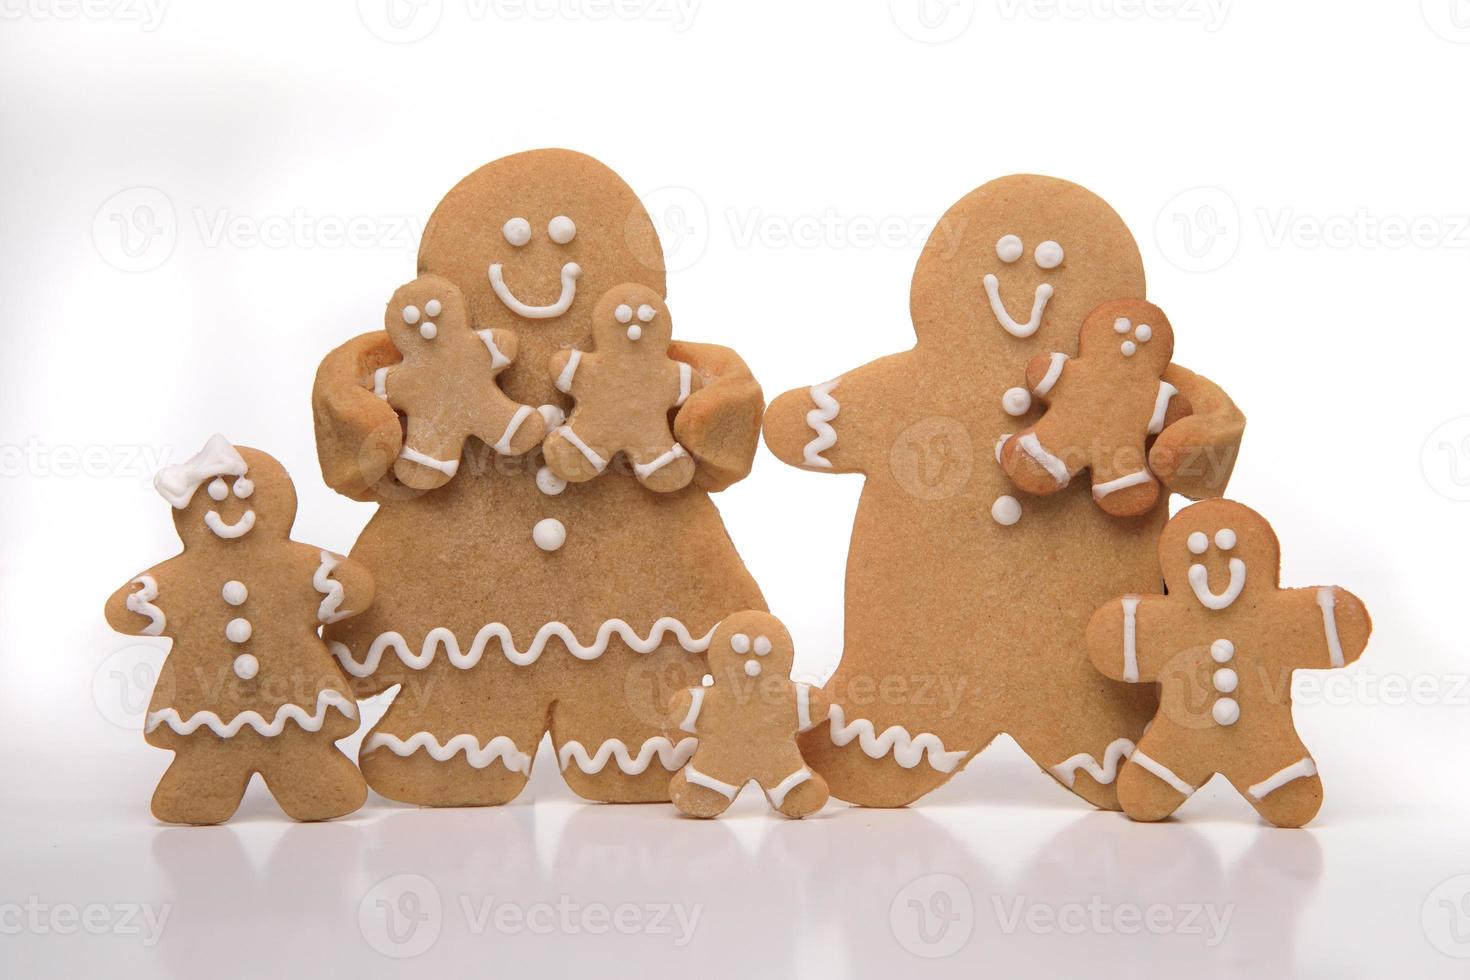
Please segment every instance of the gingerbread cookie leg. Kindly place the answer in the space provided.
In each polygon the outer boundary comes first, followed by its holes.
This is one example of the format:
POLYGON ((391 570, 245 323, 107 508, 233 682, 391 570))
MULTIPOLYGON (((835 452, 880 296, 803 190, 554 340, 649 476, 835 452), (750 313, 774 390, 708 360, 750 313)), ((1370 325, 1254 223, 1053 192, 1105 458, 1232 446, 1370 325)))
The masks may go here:
POLYGON ((691 765, 687 765, 671 779, 669 790, 672 801, 681 812, 689 816, 700 818, 713 818, 724 812, 730 806, 739 790, 738 786, 714 778, 696 769, 691 765))
POLYGON ((252 775, 251 770, 237 754, 226 750, 223 754, 216 738, 211 745, 204 740, 215 738, 209 734, 180 738, 168 747, 175 749, 175 757, 156 788, 150 805, 155 817, 163 822, 196 825, 212 825, 227 821, 237 809, 252 775))
POLYGON ((600 475, 609 465, 612 451, 606 447, 595 447, 588 444, 568 425, 562 425, 548 435, 543 444, 543 452, 548 466, 561 478, 574 483, 586 482, 600 475))
POLYGON ((1132 819, 1149 822, 1165 819, 1187 801, 1214 773, 1186 761, 1170 744, 1170 739, 1158 737, 1158 730, 1152 730, 1144 736, 1124 767, 1118 781, 1118 798, 1124 811, 1132 819))
POLYGON ((763 785, 762 788, 770 805, 785 816, 799 819, 821 810, 830 797, 830 791, 824 779, 803 764, 787 776, 771 785, 763 785))
POLYGON ((261 775, 283 811, 296 820, 307 821, 327 820, 356 811, 366 800, 366 783, 356 766, 335 745, 309 733, 287 732, 281 735, 276 754, 292 756, 279 765, 261 765, 261 775), (310 765, 301 765, 299 754, 311 759, 310 765))
POLYGON ((812 770, 824 777, 833 797, 874 807, 898 807, 907 805, 946 782, 1000 733, 998 727, 984 729, 989 733, 965 744, 944 740, 932 732, 912 731, 898 723, 887 724, 862 715, 878 706, 845 708, 833 703, 829 720, 798 737, 801 753, 812 770))
POLYGON ((1303 826, 1317 814, 1323 799, 1323 786, 1314 760, 1298 738, 1284 739, 1272 746, 1269 757, 1255 759, 1250 771, 1232 772, 1226 774, 1236 788, 1265 820, 1278 827, 1294 828, 1303 826))
POLYGON ((1149 470, 1142 446, 1128 448, 1113 448, 1097 451, 1091 464, 1092 494, 1098 506, 1109 514, 1118 517, 1136 516, 1148 512, 1157 502, 1160 492, 1159 482, 1149 470))
POLYGON ((430 420, 421 416, 408 416, 406 437, 398 459, 394 465, 394 475, 404 484, 415 489, 426 490, 435 489, 449 482, 458 471, 463 450, 463 440, 441 429, 430 420))
POLYGON ((682 445, 676 442, 669 446, 648 450, 629 450, 628 454, 633 464, 634 474, 642 484, 658 492, 670 492, 688 485, 694 477, 695 462, 682 445))

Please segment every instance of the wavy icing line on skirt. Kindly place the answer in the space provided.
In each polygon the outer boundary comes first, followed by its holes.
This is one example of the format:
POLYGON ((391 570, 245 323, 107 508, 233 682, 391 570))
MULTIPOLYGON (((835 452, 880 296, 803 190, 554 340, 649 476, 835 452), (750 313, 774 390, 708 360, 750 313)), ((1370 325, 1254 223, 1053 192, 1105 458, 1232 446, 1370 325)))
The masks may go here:
POLYGON ((683 623, 671 617, 663 617, 655 621, 646 638, 641 638, 627 622, 615 618, 602 622, 595 643, 583 645, 567 625, 555 621, 543 625, 525 652, 516 648, 509 628, 498 622, 480 627, 468 651, 462 652, 454 633, 446 627, 435 627, 426 635, 420 652, 415 654, 400 633, 392 631, 381 634, 372 643, 363 662, 355 661, 348 647, 339 641, 330 641, 329 646, 345 670, 354 677, 368 677, 377 670, 385 650, 392 648, 405 665, 418 671, 429 666, 439 648, 443 647, 451 665, 467 670, 478 664, 491 639, 498 640, 506 659, 518 666, 527 666, 538 659, 552 636, 561 639, 571 653, 580 660, 593 660, 605 653, 610 639, 615 633, 636 653, 650 653, 658 647, 666 634, 673 634, 685 651, 701 654, 707 650, 714 628, 700 637, 694 637, 683 623))
POLYGON ((654 736, 643 742, 636 756, 631 753, 626 743, 616 738, 606 740, 590 755, 582 743, 574 740, 565 743, 559 748, 558 758, 562 771, 566 771, 574 760, 581 772, 590 774, 601 772, 610 759, 615 759, 620 770, 625 774, 637 775, 646 771, 655 755, 664 769, 674 772, 684 767, 693 755, 698 745, 698 738, 683 738, 676 743, 664 736, 654 736))
POLYGON ((837 441, 837 435, 831 423, 839 414, 840 406, 837 400, 830 394, 838 385, 840 378, 811 387, 809 394, 816 407, 806 414, 806 423, 817 435, 803 447, 803 460, 806 465, 831 469, 832 464, 820 454, 835 445, 837 441))
POLYGON ((832 724, 830 734, 833 744, 842 747, 857 739, 863 752, 875 760, 891 753, 900 766, 907 769, 914 768, 925 756, 931 767, 941 772, 953 772, 968 753, 962 750, 946 751, 940 738, 932 733, 911 734, 902 726, 892 725, 879 734, 870 720, 859 718, 847 723, 842 706, 832 705, 829 710, 832 724))
POLYGON ((150 624, 140 632, 144 635, 154 636, 161 635, 166 627, 166 618, 164 612, 151 601, 158 598, 159 592, 156 580, 152 575, 143 574, 134 579, 132 583, 140 586, 137 591, 128 595, 125 600, 126 608, 135 613, 146 616, 150 619, 150 624))
POLYGON ((1117 777, 1121 762, 1132 756, 1136 747, 1134 742, 1127 738, 1118 738, 1109 744, 1104 751, 1103 761, 1100 765, 1094 756, 1085 752, 1078 753, 1050 769, 1053 775, 1067 787, 1072 788, 1075 784, 1077 770, 1085 770, 1099 784, 1111 784, 1117 777))
POLYGON ((341 558, 324 549, 320 554, 321 564, 313 576, 312 582, 314 589, 325 596, 318 608, 317 616, 320 622, 330 624, 353 615, 350 611, 339 610, 346 594, 344 587, 339 581, 330 578, 333 571, 339 566, 341 558))
POLYGON ((198 711, 185 720, 175 708, 168 708, 148 713, 145 731, 151 732, 164 723, 178 734, 189 735, 204 726, 221 738, 232 738, 247 725, 265 738, 279 736, 284 730, 287 721, 294 720, 306 732, 317 732, 322 729, 328 709, 335 706, 346 717, 355 721, 358 717, 356 702, 329 688, 319 693, 315 712, 309 715, 303 707, 293 704, 284 704, 277 709, 271 722, 267 723, 261 714, 253 710, 243 711, 226 724, 214 711, 198 711))
POLYGON ((431 732, 419 731, 405 740, 388 733, 374 733, 365 740, 360 755, 383 747, 399 757, 407 757, 418 751, 424 751, 437 762, 447 762, 460 752, 464 753, 466 762, 473 768, 483 769, 496 761, 501 761, 508 770, 529 775, 532 756, 519 750, 512 739, 505 735, 496 736, 482 746, 474 735, 466 733, 453 736, 446 742, 441 743, 431 732))

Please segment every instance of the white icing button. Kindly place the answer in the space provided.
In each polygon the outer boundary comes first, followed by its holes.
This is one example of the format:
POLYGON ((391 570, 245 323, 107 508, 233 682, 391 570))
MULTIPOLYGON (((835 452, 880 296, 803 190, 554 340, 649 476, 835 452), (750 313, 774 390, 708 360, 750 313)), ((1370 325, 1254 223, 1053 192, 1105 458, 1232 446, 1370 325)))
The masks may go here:
POLYGON ((1020 520, 1022 512, 1019 502, 1014 496, 1004 495, 997 498, 994 502, 991 509, 991 515, 994 520, 1001 525, 1010 526, 1015 524, 1020 520))
POLYGON ((547 430, 549 431, 558 427, 565 421, 566 416, 564 410, 558 406, 550 404, 543 404, 537 408, 538 413, 542 416, 545 421, 547 430))
POLYGON ((236 676, 243 680, 251 680, 258 674, 259 664, 255 656, 248 654, 243 654, 235 658, 233 665, 233 669, 236 676))
POLYGON ((1031 408, 1032 396, 1027 389, 1019 387, 1012 387, 1004 392, 1002 398, 1002 407, 1009 415, 1018 416, 1025 414, 1031 408))
POLYGON ((1133 341, 1129 340, 1123 342, 1120 349, 1124 357, 1132 357, 1136 352, 1136 345, 1133 341))
POLYGON ((731 637, 730 642, 731 649, 735 652, 741 654, 748 653, 751 647, 750 639, 746 634, 738 633, 731 637))
POLYGON ((1226 528, 1218 531, 1215 536, 1215 545, 1222 550, 1229 550, 1234 548, 1237 542, 1236 534, 1232 529, 1226 528))
POLYGON ((701 685, 706 688, 713 686, 714 682, 714 677, 710 674, 705 674, 701 679, 701 685))
POLYGON ((422 337, 427 340, 431 340, 435 338, 437 334, 437 326, 432 322, 426 322, 420 326, 420 332, 422 337))
POLYGON ((1040 268, 1049 270, 1057 267, 1063 261, 1064 255, 1063 249, 1057 242, 1048 240, 1038 245, 1035 251, 1035 261, 1040 268))
POLYGON ((761 665, 758 661, 750 660, 745 663, 744 669, 746 674, 751 677, 756 677, 761 673, 762 669, 761 665))
POLYGON ((762 635, 755 638, 753 646, 754 653, 759 656, 766 656, 772 651, 772 644, 768 637, 762 635))
POLYGON ((421 314, 418 308, 413 305, 407 305, 402 310, 402 317, 405 323, 411 325, 418 322, 421 314))
POLYGON ((1218 639, 1211 644, 1210 652, 1213 659, 1219 663, 1226 663, 1233 657, 1235 650, 1232 642, 1227 639, 1218 639))
POLYGON ((566 244, 574 239, 576 232, 575 223, 568 217, 564 215, 557 215, 548 223, 548 236, 557 244, 566 244))
POLYGON ((633 316, 633 309, 627 304, 619 304, 614 311, 614 315, 618 322, 625 324, 629 323, 633 316))
POLYGON ((428 317, 438 317, 442 310, 441 302, 437 299, 430 299, 425 303, 424 312, 428 317))
POLYGON ((652 306, 648 304, 641 304, 636 312, 639 320, 646 323, 652 320, 655 316, 656 312, 652 306))
POLYGON ((229 492, 226 482, 221 478, 216 478, 209 483, 207 490, 210 497, 216 501, 221 501, 225 500, 229 492))
POLYGON ((1114 327, 1115 332, 1121 335, 1129 332, 1131 328, 1131 323, 1126 317, 1120 317, 1115 320, 1114 327))
POLYGON ((641 327, 635 324, 628 327, 627 332, 627 336, 630 341, 638 341, 641 337, 642 334, 641 327))
POLYGON ((1225 726, 1232 725, 1239 719, 1240 711, 1238 703, 1232 698, 1223 697, 1215 701, 1212 707, 1212 716, 1217 723, 1225 726))
POLYGON ((1009 234, 1000 238, 996 244, 996 254, 1004 263, 1012 263, 1018 260, 1023 252, 1024 248, 1022 241, 1017 235, 1009 234))
POLYGON ((529 242, 531 234, 530 224, 525 218, 515 217, 506 222, 502 230, 503 235, 508 243, 517 247, 525 245, 529 242))
POLYGON ((537 547, 544 551, 551 552, 560 549, 566 541, 566 529, 562 522, 553 518, 548 518, 540 521, 534 526, 532 536, 537 547))
POLYGON ((228 640, 237 644, 242 644, 248 641, 252 635, 253 629, 249 621, 244 618, 234 618, 227 624, 225 632, 228 640))
POLYGON ((1209 537, 1203 532, 1197 531, 1191 533, 1187 539, 1187 546, 1190 552, 1197 555, 1202 554, 1208 549, 1209 543, 1209 537))
POLYGON ((1152 331, 1150 326, 1142 323, 1135 332, 1135 337, 1139 343, 1147 343, 1152 337, 1152 331))
POLYGON ((567 485, 567 481, 559 477, 546 466, 541 466, 537 471, 535 480, 538 490, 545 495, 554 496, 563 492, 567 485))
POLYGON ((244 603, 248 596, 248 591, 245 585, 237 580, 232 580, 225 583, 222 589, 222 596, 225 602, 233 606, 238 606, 244 603))
POLYGON ((1215 689, 1220 692, 1228 694, 1234 692, 1238 684, 1238 676, 1232 668, 1220 668, 1215 671, 1212 678, 1215 689))
POLYGON ((233 486, 233 491, 236 497, 240 499, 247 499, 252 495, 254 488, 254 482, 243 476, 236 480, 233 486))

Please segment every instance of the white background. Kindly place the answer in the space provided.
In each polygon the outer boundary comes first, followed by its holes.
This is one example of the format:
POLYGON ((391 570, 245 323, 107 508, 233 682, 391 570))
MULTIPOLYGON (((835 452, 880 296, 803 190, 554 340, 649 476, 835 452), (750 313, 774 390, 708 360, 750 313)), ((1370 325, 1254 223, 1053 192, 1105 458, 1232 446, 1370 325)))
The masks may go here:
MULTIPOLYGON (((1470 738, 1463 542, 1470 527, 1470 393, 1466 389, 1470 221, 1462 95, 1470 77, 1470 5, 1463 0, 1358 4, 1162 0, 689 1, 659 0, 365 0, 334 3, 0 0, 0 282, 5 308, 0 385, 0 973, 442 973, 609 972, 885 975, 927 966, 960 974, 1264 974, 1464 976, 1470 945, 1470 738), (111 588, 176 547, 166 507, 147 486, 157 463, 193 453, 214 430, 277 454, 298 480, 298 539, 345 551, 370 513, 319 484, 307 401, 314 368, 328 348, 379 323, 384 299, 413 273, 417 230, 444 191, 483 161, 548 144, 596 154, 641 192, 663 231, 679 335, 736 347, 772 396, 910 345, 907 282, 928 225, 961 194, 995 176, 1028 170, 1076 179, 1109 199, 1138 236, 1156 300, 1177 327, 1176 360, 1220 382, 1251 419, 1231 493, 1269 516, 1283 540, 1286 584, 1340 583, 1366 599, 1377 626, 1364 661, 1336 675, 1299 673, 1298 725, 1324 773, 1327 803, 1308 831, 1273 831, 1217 782, 1161 827, 1087 811, 1005 742, 911 812, 830 809, 818 820, 786 824, 749 799, 713 825, 676 820, 671 809, 579 806, 545 762, 518 803, 491 811, 419 812, 372 797, 361 814, 326 826, 291 826, 257 783, 233 824, 203 831, 156 825, 146 804, 166 760, 134 731, 157 647, 108 632, 100 611, 111 588), (688 936, 654 922, 662 906, 700 917, 688 936), (160 936, 138 935, 135 909, 168 916, 160 936), (583 928, 622 905, 626 935, 583 928), (85 912, 98 935, 67 926, 85 912)), ((840 654, 842 572, 857 482, 784 468, 762 450, 750 479, 718 498, 734 540, 799 645, 800 669, 825 674, 840 654)))

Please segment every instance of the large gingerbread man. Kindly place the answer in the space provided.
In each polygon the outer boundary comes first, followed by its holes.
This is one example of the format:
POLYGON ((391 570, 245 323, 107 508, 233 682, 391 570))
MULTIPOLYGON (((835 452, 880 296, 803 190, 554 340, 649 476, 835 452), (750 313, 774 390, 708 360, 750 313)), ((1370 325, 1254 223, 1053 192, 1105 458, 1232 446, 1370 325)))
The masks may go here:
MULTIPOLYGON (((403 685, 390 708, 364 741, 359 763, 370 786, 390 798, 426 805, 486 805, 510 800, 524 787, 538 745, 549 730, 564 777, 577 794, 603 801, 668 801, 669 780, 688 758, 662 731, 669 698, 705 675, 705 652, 713 626, 734 611, 765 606, 708 496, 748 475, 759 434, 762 392, 738 356, 725 348, 678 341, 668 354, 702 381, 674 417, 673 433, 696 464, 692 483, 676 493, 653 493, 628 477, 569 484, 542 465, 539 452, 511 458, 468 448, 453 480, 429 493, 410 492, 390 472, 403 447, 399 417, 372 389, 375 372, 399 360, 389 335, 379 330, 347 342, 323 360, 313 393, 319 455, 327 483, 349 497, 381 503, 350 553, 377 577, 380 598, 367 613, 327 629, 326 636, 362 696, 403 685)), ((418 260, 418 274, 442 277, 463 292, 472 326, 514 332, 519 356, 497 379, 512 401, 535 406, 554 429, 572 404, 546 374, 557 350, 588 347, 593 304, 617 283, 638 282, 664 294, 663 248, 639 197, 612 171, 591 157, 565 150, 537 150, 500 159, 477 170, 451 189, 426 224, 418 260)))
MULTIPOLYGON (((866 475, 848 556, 844 655, 826 690, 833 703, 831 722, 803 736, 803 754, 842 800, 873 805, 904 805, 941 785, 1003 731, 1059 782, 1100 807, 1117 808, 1115 777, 1123 749, 1138 739, 1157 702, 1151 689, 1102 680, 1086 659, 1085 626, 1096 605, 1124 592, 1156 590, 1155 539, 1168 515, 1162 503, 1142 516, 1122 521, 1101 511, 1080 482, 1050 496, 1020 499, 993 455, 998 440, 1023 429, 1038 417, 1027 392, 1016 385, 1033 356, 1056 351, 1071 355, 1084 317, 1105 300, 1145 296, 1143 265, 1129 230, 1105 202, 1075 183, 1030 175, 1001 178, 971 192, 949 209, 927 241, 913 276, 910 305, 918 345, 815 386, 789 392, 774 400, 764 419, 766 443, 781 460, 816 472, 866 475)), ((1164 378, 1189 400, 1193 412, 1160 433, 1150 452, 1151 469, 1168 489, 1194 497, 1219 495, 1230 474, 1245 419, 1217 386, 1173 364, 1164 378)))
POLYGON ((1215 773, 1223 773, 1265 819, 1278 826, 1299 827, 1309 821, 1321 806, 1322 788, 1316 765, 1297 734, 1292 718, 1291 681, 1293 670, 1337 668, 1356 661, 1365 649, 1372 624, 1364 604, 1349 592, 1333 586, 1287 589, 1279 587, 1280 551, 1275 532, 1260 514, 1231 500, 1209 500, 1183 509, 1166 525, 1157 545, 1167 594, 1128 595, 1096 610, 1087 629, 1088 651, 1093 664, 1108 677, 1133 684, 1159 685, 1160 709, 1123 768, 1118 785, 1120 804, 1131 818, 1150 821, 1169 816, 1215 773))
POLYGON ((534 448, 545 434, 545 420, 534 408, 511 401, 493 380, 513 362, 517 351, 515 334, 505 330, 472 329, 461 290, 442 277, 427 275, 399 288, 389 302, 384 327, 403 359, 400 363, 376 370, 374 377, 375 391, 406 416, 406 434, 393 472, 399 481, 414 489, 429 490, 444 485, 457 473, 466 440, 473 435, 499 454, 515 456, 534 448))
POLYGON ((593 352, 571 349, 558 352, 551 360, 550 374, 557 389, 571 396, 577 404, 563 425, 548 434, 543 449, 547 465, 556 476, 572 482, 585 482, 601 474, 618 453, 625 454, 638 481, 659 493, 680 489, 692 480, 696 465, 669 430, 669 411, 682 406, 699 384, 690 364, 666 357, 673 330, 668 310, 657 291, 632 282, 613 287, 597 302, 592 314, 593 352))
POLYGON ((733 615, 720 624, 709 643, 710 684, 688 688, 675 696, 670 712, 679 732, 698 739, 691 758, 670 783, 673 802, 685 814, 706 818, 723 813, 746 783, 755 780, 774 809, 786 816, 800 818, 822 809, 830 795, 824 779, 811 771, 802 757, 795 737, 826 720, 828 707, 820 692, 813 692, 809 686, 789 679, 794 660, 794 647, 784 624, 766 612, 748 611, 733 615))
POLYGON ((154 483, 173 508, 174 523, 185 551, 131 579, 109 598, 105 611, 109 625, 121 633, 169 637, 174 641, 153 690, 144 728, 148 743, 176 753, 153 796, 152 809, 158 819, 172 823, 209 824, 225 821, 234 813, 253 773, 260 772, 284 811, 298 820, 321 820, 352 812, 363 804, 367 789, 355 765, 332 744, 357 731, 357 704, 340 669, 317 632, 321 624, 342 621, 368 607, 374 597, 373 579, 359 563, 288 538, 297 508, 292 481, 277 461, 259 450, 234 446, 217 434, 192 460, 162 470, 154 483))
POLYGON ((1081 470, 1090 469, 1093 497, 1106 513, 1127 518, 1148 512, 1157 502, 1160 488, 1147 463, 1146 440, 1189 413, 1188 403, 1162 376, 1171 361, 1174 342, 1172 327, 1159 308, 1143 300, 1121 299, 1104 303, 1089 314, 1081 328, 1076 359, 1056 351, 1032 359, 1025 374, 1029 390, 1046 408, 1039 421, 1002 443, 999 462, 1009 477, 1025 492, 1045 496, 1066 487, 1081 470))

